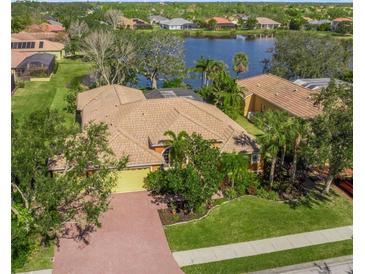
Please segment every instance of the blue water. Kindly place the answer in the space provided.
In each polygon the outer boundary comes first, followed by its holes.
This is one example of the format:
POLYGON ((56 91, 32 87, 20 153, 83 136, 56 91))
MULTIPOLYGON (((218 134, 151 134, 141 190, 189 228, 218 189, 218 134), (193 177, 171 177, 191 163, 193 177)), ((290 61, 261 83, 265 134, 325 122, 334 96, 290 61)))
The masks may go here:
MULTIPOLYGON (((247 54, 249 61, 248 71, 239 75, 239 78, 245 78, 263 73, 264 65, 262 62, 265 58, 270 60, 272 54, 268 51, 274 47, 275 42, 275 38, 261 38, 249 39, 243 36, 236 38, 186 38, 184 42, 185 52, 185 60, 186 68, 190 68, 194 67, 195 61, 201 57, 214 59, 223 61, 228 67, 227 68, 230 72, 232 76, 236 77, 236 73, 232 70, 232 60, 234 55, 238 52, 243 52, 247 54)), ((183 81, 195 88, 199 88, 201 84, 200 75, 196 74, 194 75, 190 75, 183 81)), ((138 86, 146 86, 146 79, 141 78, 138 86)), ((162 80, 158 81, 158 87, 162 86, 162 80)))

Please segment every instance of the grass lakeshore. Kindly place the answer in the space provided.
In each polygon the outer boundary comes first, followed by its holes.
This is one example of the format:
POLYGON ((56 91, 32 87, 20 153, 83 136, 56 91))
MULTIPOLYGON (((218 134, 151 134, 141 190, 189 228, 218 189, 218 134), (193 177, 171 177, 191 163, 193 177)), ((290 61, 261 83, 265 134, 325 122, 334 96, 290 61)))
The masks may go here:
POLYGON ((264 199, 253 196, 244 196, 225 204, 220 207, 213 210, 210 215, 199 221, 174 226, 166 227, 165 232, 171 250, 176 251, 193 249, 261 239, 317 230, 348 225, 352 225, 352 204, 345 198, 331 191, 331 195, 325 201, 313 201, 310 205, 305 204, 292 207, 288 204, 264 199))
POLYGON ((227 260, 216 262, 184 267, 181 269, 187 274, 236 274, 262 270, 296 264, 342 256, 351 255, 353 252, 353 244, 352 240, 347 240, 338 242, 316 245, 307 247, 288 250, 253 256, 227 260))

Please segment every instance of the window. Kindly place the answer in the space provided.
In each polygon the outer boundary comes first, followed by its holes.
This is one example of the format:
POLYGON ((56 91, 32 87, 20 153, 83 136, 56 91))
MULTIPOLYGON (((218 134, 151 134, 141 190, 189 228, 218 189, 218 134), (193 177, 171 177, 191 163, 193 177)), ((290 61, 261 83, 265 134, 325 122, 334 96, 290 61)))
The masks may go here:
POLYGON ((170 148, 166 148, 163 152, 162 155, 164 159, 164 162, 167 164, 171 163, 170 162, 169 156, 170 152, 170 148))
POLYGON ((44 44, 44 41, 40 41, 39 44, 39 48, 43 48, 44 44))
POLYGON ((256 164, 260 162, 260 155, 257 153, 253 153, 251 157, 251 164, 256 164))

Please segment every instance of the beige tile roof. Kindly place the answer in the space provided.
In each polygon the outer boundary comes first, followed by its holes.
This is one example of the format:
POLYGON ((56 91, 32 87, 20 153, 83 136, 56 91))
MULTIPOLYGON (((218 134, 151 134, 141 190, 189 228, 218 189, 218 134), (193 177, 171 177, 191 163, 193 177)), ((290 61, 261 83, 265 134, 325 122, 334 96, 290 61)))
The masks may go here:
POLYGON ((244 151, 251 153, 259 149, 252 138, 244 129, 213 105, 181 97, 146 100, 140 90, 114 85, 96 88, 79 94, 77 102, 77 109, 81 112, 83 128, 91 121, 107 123, 110 133, 110 144, 117 157, 129 155, 129 166, 142 165, 163 164, 163 157, 150 148, 154 146, 163 146, 167 138, 163 135, 168 129, 177 133, 184 130, 190 134, 194 132, 201 134, 203 138, 217 140, 222 151, 244 151))
POLYGON ((303 87, 285 79, 276 76, 271 74, 264 74, 236 81, 240 87, 244 87, 247 89, 246 96, 253 94, 266 100, 293 115, 304 118, 312 118, 321 113, 320 107, 314 106, 311 96, 314 92, 314 91, 303 87))
POLYGON ((23 52, 35 52, 54 51, 60 51, 64 49, 64 44, 47 40, 37 40, 35 39, 23 40, 16 38, 12 37, 11 40, 11 42, 35 42, 35 48, 28 48, 18 49, 14 49, 12 50, 23 52), (41 48, 39 48, 40 41, 41 42, 43 42, 43 47, 41 48))
POLYGON ((14 69, 27 57, 32 55, 36 53, 32 52, 22 52, 11 50, 11 68, 14 69))
POLYGON ((260 24, 264 25, 269 24, 282 24, 280 23, 275 21, 269 18, 263 17, 257 17, 256 19, 259 25, 260 24))
POLYGON ((58 38, 59 36, 59 34, 52 32, 23 32, 25 31, 17 33, 12 33, 11 36, 13 38, 21 40, 40 40, 44 39, 49 40, 54 40, 58 38))

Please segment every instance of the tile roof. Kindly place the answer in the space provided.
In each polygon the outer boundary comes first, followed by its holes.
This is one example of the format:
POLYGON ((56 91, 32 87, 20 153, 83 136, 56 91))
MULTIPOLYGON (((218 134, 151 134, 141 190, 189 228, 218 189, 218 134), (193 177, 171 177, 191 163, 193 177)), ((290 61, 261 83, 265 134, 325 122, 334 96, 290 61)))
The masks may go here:
POLYGON ((60 51, 64 49, 64 44, 47 40, 37 40, 33 39, 29 40, 22 40, 14 38, 11 38, 11 42, 35 42, 35 47, 33 48, 16 48, 12 49, 12 50, 24 52, 34 52, 53 51, 60 51), (40 46, 43 42, 43 46, 41 48, 40 46))
POLYGON ((353 21, 352 18, 336 18, 332 21, 337 22, 352 22, 353 21))
POLYGON ((290 81, 271 74, 263 74, 260 75, 240 80, 237 81, 238 85, 247 89, 246 95, 254 94, 266 100, 293 115, 304 118, 312 118, 321 113, 321 110, 316 106, 314 106, 311 95, 315 92, 311 90, 296 84, 290 81))
POLYGON ((20 51, 11 50, 11 68, 14 69, 26 58, 36 53, 32 52, 18 52, 20 51))
POLYGON ((217 24, 233 24, 231 21, 225 18, 221 17, 212 17, 212 19, 216 21, 217 24))
POLYGON ((260 24, 264 25, 269 24, 275 24, 273 25, 282 24, 280 23, 275 21, 269 18, 263 17, 257 17, 256 19, 259 25, 260 24))
POLYGON ((193 22, 187 20, 182 18, 173 18, 173 19, 159 22, 164 25, 175 26, 175 25, 178 26, 188 24, 193 24, 193 22))
POLYGON ((46 23, 42 23, 40 24, 33 24, 27 27, 26 30, 29 32, 60 32, 65 30, 65 28, 61 25, 53 25, 46 23))
POLYGON ((26 32, 20 32, 18 33, 12 33, 11 36, 12 38, 22 40, 40 40, 44 39, 49 40, 54 40, 58 38, 58 34, 53 32, 30 32, 32 33, 26 32))
POLYGON ((164 134, 168 129, 177 132, 184 130, 190 134, 194 132, 201 134, 204 138, 216 140, 222 151, 244 151, 251 153, 258 150, 257 145, 252 137, 239 125, 214 106, 209 104, 181 97, 146 100, 140 90, 130 88, 115 85, 101 87, 80 93, 77 100, 77 108, 81 113, 83 128, 91 121, 107 123, 110 134, 110 144, 117 158, 129 154, 129 162, 127 166, 163 164, 163 156, 150 148, 154 146, 163 146, 166 139, 164 134))

